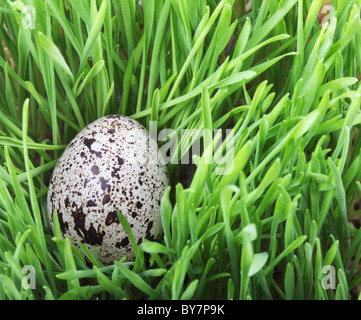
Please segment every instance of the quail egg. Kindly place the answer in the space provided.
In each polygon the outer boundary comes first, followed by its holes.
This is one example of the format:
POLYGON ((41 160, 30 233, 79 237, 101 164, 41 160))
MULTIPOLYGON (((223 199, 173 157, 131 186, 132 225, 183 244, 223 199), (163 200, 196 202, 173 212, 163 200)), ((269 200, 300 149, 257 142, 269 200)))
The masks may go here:
POLYGON ((125 256, 129 262, 135 259, 135 254, 129 238, 119 221, 117 213, 119 211, 127 218, 138 245, 142 242, 144 238, 152 240, 158 238, 162 232, 160 209, 161 198, 168 183, 167 167, 159 151, 156 141, 142 125, 130 118, 118 115, 112 115, 101 118, 84 128, 69 144, 60 158, 54 170, 50 181, 47 202, 47 211, 50 228, 53 228, 53 212, 57 215, 63 236, 70 238, 74 246, 79 248, 79 242, 83 243, 92 253, 95 247, 99 249, 97 255, 100 261, 107 265, 125 256))

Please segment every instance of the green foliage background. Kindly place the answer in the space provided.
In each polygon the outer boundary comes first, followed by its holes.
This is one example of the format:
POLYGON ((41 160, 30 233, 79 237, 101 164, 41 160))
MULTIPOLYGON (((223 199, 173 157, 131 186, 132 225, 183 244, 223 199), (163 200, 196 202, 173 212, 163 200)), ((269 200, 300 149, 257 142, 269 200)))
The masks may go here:
MULTIPOLYGON (((252 11, 246 11, 246 1, 220 0, 143 0, 141 6, 135 0, 66 0, 27 0, 11 2, 0 0, 0 217, 0 299, 353 299, 358 298, 361 279, 361 231, 348 223, 349 218, 358 218, 361 171, 360 103, 361 91, 359 84, 361 48, 360 0, 334 0, 330 11, 320 24, 321 0, 252 0, 252 11), (138 257, 134 262, 117 261, 111 266, 102 266, 94 253, 81 246, 89 262, 71 244, 70 239, 62 237, 56 217, 54 234, 50 231, 46 216, 46 193, 51 172, 64 148, 83 127, 102 116, 113 113, 128 115, 147 127, 150 120, 157 121, 159 131, 170 127, 180 135, 182 129, 234 129, 235 155, 228 175, 217 175, 220 164, 204 161, 199 164, 189 188, 180 184, 181 164, 169 164, 171 183, 162 200, 163 238, 156 241, 144 241, 139 247, 132 241, 138 257), (24 265, 33 265, 36 271, 36 290, 26 289, 21 285, 24 265), (336 290, 322 287, 323 266, 335 267, 337 277, 336 290), (28 5, 34 6, 36 14, 35 28, 28 28, 32 21, 28 5)), ((204 141, 203 160, 209 160, 217 141, 204 141)), ((122 225, 132 239, 130 228, 125 218, 119 215, 122 225)), ((226 150, 226 139, 216 157, 226 150)), ((187 135, 179 139, 179 145, 191 137, 187 135)), ((183 155, 179 147, 178 160, 183 155)))

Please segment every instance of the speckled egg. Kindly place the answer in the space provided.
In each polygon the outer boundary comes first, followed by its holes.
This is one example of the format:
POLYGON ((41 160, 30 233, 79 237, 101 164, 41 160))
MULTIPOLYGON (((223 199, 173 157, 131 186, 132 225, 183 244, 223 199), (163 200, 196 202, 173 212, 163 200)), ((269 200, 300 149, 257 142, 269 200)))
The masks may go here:
POLYGON ((47 206, 49 224, 53 229, 52 215, 55 210, 59 221, 63 236, 70 237, 74 246, 78 248, 81 241, 91 252, 98 246, 98 257, 103 264, 111 264, 125 255, 129 262, 136 257, 129 238, 118 220, 117 211, 121 212, 128 220, 135 238, 139 246, 144 238, 155 239, 161 235, 162 229, 160 211, 160 203, 164 190, 168 183, 167 169, 156 142, 145 128, 136 121, 125 116, 111 115, 100 119, 90 124, 77 135, 67 147, 55 167, 49 186, 47 206))

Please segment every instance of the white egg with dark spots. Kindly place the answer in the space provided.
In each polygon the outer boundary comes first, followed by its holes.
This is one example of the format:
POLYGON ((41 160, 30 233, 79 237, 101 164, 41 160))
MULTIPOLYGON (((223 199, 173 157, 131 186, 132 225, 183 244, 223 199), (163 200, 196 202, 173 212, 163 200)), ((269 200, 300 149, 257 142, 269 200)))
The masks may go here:
POLYGON ((57 163, 50 182, 48 194, 48 217, 50 225, 53 229, 52 215, 54 211, 57 215, 63 236, 70 237, 74 246, 79 247, 79 242, 83 243, 91 252, 98 246, 98 258, 105 264, 110 264, 126 255, 128 261, 134 259, 135 255, 131 242, 119 221, 117 213, 119 211, 127 218, 138 245, 145 239, 157 239, 162 233, 160 210, 161 199, 168 182, 167 168, 159 152, 157 144, 146 129, 136 121, 127 117, 115 115, 102 118, 92 123, 80 132, 67 147, 57 163))

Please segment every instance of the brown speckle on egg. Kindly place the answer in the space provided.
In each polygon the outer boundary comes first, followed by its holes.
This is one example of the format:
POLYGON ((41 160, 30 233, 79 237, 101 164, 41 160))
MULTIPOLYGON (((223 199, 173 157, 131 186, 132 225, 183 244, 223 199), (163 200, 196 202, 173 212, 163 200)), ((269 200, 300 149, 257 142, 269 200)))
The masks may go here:
POLYGON ((167 169, 162 159, 158 159, 158 149, 156 141, 152 139, 146 129, 136 121, 127 117, 115 115, 102 118, 94 122, 81 131, 68 146, 60 158, 51 178, 48 195, 48 219, 52 228, 52 213, 56 211, 63 236, 69 236, 75 246, 79 248, 79 242, 83 243, 91 252, 98 246, 98 258, 105 264, 110 264, 124 256, 130 261, 136 257, 129 238, 119 221, 117 212, 121 212, 127 219, 132 229, 136 241, 139 245, 144 238, 155 239, 159 237, 162 231, 160 212, 160 201, 168 182, 167 169))

